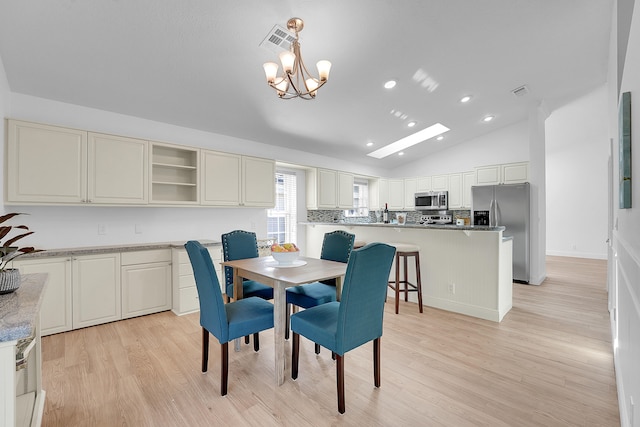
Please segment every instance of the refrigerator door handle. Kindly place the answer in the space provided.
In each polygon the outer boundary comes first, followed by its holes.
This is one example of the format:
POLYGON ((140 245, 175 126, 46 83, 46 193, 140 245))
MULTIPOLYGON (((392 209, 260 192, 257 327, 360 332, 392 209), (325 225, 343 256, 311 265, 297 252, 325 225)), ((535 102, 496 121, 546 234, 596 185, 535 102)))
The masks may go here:
POLYGON ((492 199, 490 203, 489 212, 489 226, 495 226, 495 220, 496 222, 495 213, 495 203, 496 203, 494 199, 492 199))

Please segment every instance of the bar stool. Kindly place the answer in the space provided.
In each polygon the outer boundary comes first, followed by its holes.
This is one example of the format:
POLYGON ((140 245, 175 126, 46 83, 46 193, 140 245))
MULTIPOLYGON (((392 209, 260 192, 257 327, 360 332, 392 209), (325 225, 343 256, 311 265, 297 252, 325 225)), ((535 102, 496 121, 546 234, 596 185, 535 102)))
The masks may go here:
POLYGON ((405 295, 405 301, 408 301, 408 292, 417 292, 418 296, 419 312, 423 313, 421 281, 419 254, 419 246, 410 244, 400 243, 389 243, 389 245, 396 247, 395 264, 395 281, 389 281, 388 286, 395 291, 395 313, 399 314, 399 302, 400 292, 403 291, 405 295), (414 257, 415 261, 416 277, 416 284, 409 282, 407 261, 409 257, 414 257), (400 269, 401 257, 403 266, 403 280, 400 280, 400 269), (404 288, 400 289, 402 284, 404 284, 404 288))
POLYGON ((362 247, 366 246, 367 243, 364 241, 360 240, 356 240, 354 243, 353 249, 358 249, 362 247))

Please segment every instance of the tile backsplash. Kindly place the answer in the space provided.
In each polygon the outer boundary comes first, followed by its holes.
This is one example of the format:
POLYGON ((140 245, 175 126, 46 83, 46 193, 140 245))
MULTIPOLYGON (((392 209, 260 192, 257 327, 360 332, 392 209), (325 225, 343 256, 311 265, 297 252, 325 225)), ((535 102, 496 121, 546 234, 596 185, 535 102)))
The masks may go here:
MULTIPOLYGON (((307 210, 307 222, 336 223, 373 223, 378 222, 376 216, 375 211, 369 211, 369 215, 366 217, 345 217, 344 210, 307 210)), ((417 211, 397 211, 398 212, 407 212, 407 223, 414 223, 418 222, 423 214, 417 211)), ((470 218, 470 211, 466 210, 456 210, 450 212, 453 218, 466 218, 470 218)), ((389 211, 390 220, 396 219, 396 211, 391 211, 389 211)))

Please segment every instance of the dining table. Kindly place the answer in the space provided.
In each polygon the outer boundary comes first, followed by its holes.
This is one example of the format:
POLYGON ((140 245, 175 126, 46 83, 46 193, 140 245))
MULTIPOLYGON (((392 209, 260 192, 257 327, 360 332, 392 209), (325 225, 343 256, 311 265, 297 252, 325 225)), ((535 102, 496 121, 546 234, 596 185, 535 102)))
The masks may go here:
MULTIPOLYGON (((242 283, 243 279, 253 280, 274 288, 274 327, 275 377, 277 385, 283 384, 285 367, 285 332, 287 316, 286 303, 286 288, 299 285, 330 279, 336 279, 336 299, 340 299, 342 284, 342 279, 346 272, 347 264, 323 259, 301 257, 288 264, 280 264, 271 256, 253 258, 222 262, 222 266, 231 267, 233 271, 234 293, 233 297, 236 301, 242 298, 243 288, 242 283)), ((237 349, 239 344, 235 344, 237 349)))

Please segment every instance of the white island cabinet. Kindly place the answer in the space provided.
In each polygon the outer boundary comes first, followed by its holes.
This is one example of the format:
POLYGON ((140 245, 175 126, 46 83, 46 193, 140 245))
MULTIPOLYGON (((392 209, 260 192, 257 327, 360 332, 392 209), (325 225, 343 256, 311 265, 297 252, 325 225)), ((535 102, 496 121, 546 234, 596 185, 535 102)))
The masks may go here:
MULTIPOLYGON (((324 234, 336 230, 341 230, 355 234, 355 241, 414 244, 420 246, 420 259, 423 302, 429 306, 497 322, 501 321, 512 306, 512 240, 502 238, 504 227, 490 227, 443 225, 425 226, 421 225, 355 224, 338 224, 306 223, 306 256, 319 258, 324 234)), ((415 279, 415 265, 409 262, 409 276, 415 279)), ((395 279, 395 267, 391 268, 390 280, 395 279)), ((415 301, 416 296, 413 292, 410 297, 415 301)))
POLYGON ((20 287, 12 293, 0 295, 0 426, 40 426, 44 409, 45 393, 42 388, 41 365, 40 309, 47 279, 47 274, 23 275, 20 287))

